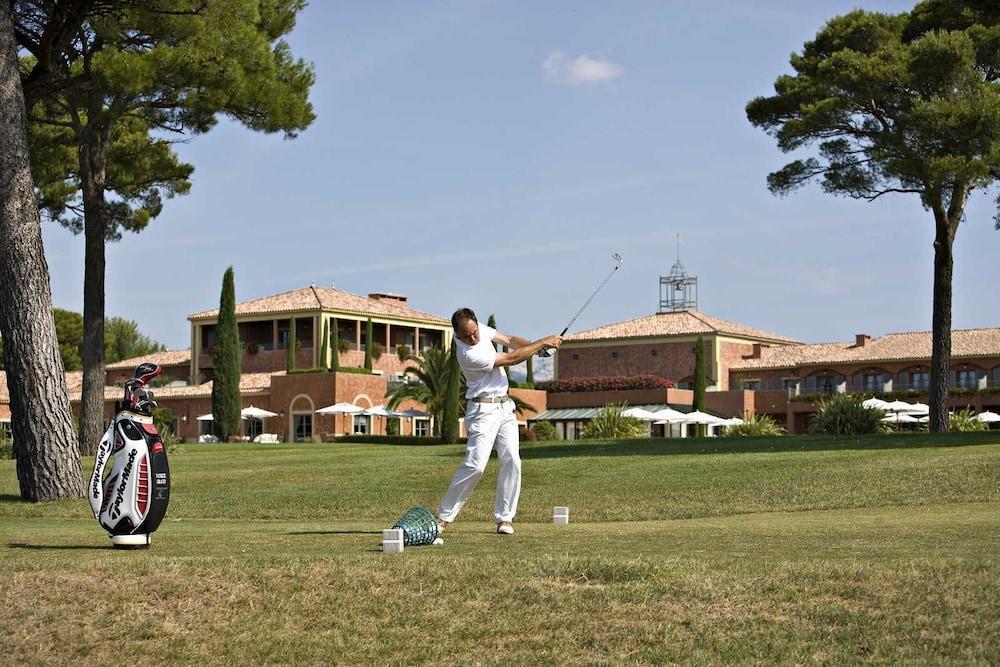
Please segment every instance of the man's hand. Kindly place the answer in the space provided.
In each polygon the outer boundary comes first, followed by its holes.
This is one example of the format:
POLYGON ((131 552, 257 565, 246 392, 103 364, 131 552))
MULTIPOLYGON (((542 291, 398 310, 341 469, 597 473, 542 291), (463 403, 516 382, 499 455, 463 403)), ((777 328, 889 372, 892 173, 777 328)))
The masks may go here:
POLYGON ((561 336, 556 335, 552 335, 541 340, 544 344, 544 348, 558 349, 560 347, 563 340, 561 336))

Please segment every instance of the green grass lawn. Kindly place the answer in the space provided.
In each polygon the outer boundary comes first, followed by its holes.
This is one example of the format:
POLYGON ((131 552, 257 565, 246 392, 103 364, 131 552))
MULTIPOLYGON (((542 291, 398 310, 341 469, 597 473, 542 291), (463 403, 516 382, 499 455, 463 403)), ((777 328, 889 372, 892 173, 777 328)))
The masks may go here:
POLYGON ((497 537, 491 520, 495 461, 441 547, 408 548, 402 555, 380 553, 381 532, 413 504, 435 505, 461 457, 462 448, 340 444, 278 445, 184 445, 171 455, 171 508, 149 551, 114 551, 83 500, 32 505, 19 502, 13 462, 0 462, 0 548, 6 573, 0 581, 0 664, 115 663, 143 659, 176 663, 522 663, 662 662, 1000 663, 1000 433, 894 436, 856 440, 807 438, 553 443, 524 447, 524 483, 515 537, 497 537), (570 506, 570 526, 551 524, 554 505, 570 506))

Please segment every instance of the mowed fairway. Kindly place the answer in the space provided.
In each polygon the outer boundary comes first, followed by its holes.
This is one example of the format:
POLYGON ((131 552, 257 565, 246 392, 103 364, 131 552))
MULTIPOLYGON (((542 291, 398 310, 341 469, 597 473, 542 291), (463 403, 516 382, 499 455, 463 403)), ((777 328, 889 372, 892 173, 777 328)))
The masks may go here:
POLYGON ((524 482, 515 537, 497 537, 491 520, 495 461, 441 547, 408 548, 401 556, 380 553, 381 532, 413 504, 435 505, 461 456, 461 446, 423 447, 343 444, 263 445, 186 445, 170 456, 173 489, 170 510, 149 551, 114 552, 83 500, 34 505, 19 502, 13 462, 0 462, 0 541, 4 571, 0 584, 0 664, 115 664, 144 660, 160 663, 575 663, 606 662, 775 663, 1000 663, 1000 432, 983 434, 907 435, 857 441, 805 438, 734 442, 718 440, 551 443, 523 448, 524 482), (551 524, 554 505, 570 506, 570 526, 551 524))

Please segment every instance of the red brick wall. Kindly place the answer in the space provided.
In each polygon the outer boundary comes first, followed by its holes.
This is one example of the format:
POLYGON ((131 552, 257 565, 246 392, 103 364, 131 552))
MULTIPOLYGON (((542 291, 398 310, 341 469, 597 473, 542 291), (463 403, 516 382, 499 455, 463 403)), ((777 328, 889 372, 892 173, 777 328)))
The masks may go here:
POLYGON ((651 342, 647 344, 625 345, 611 343, 597 347, 583 347, 567 346, 561 349, 558 355, 558 379, 589 377, 655 375, 676 381, 694 373, 694 340, 676 342, 651 342), (612 358, 612 353, 617 353, 617 358, 612 358))
POLYGON ((731 385, 729 369, 732 365, 737 364, 743 361, 745 356, 749 356, 753 350, 752 344, 746 343, 747 344, 727 341, 718 341, 719 353, 719 369, 713 369, 717 385, 720 390, 739 389, 739 385, 731 385))
POLYGON ((521 400, 535 408, 535 410, 525 410, 517 415, 518 421, 524 421, 547 409, 547 392, 540 390, 513 388, 509 390, 509 394, 521 400))

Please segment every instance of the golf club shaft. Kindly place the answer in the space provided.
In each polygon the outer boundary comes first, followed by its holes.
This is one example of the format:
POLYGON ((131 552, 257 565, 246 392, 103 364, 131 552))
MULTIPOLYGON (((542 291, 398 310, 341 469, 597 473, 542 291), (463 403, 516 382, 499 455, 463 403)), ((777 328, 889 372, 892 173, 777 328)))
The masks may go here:
MULTIPOLYGON (((618 254, 613 255, 618 263, 594 291, 583 305, 573 317, 559 335, 564 336, 568 330, 605 285, 606 285, 620 267, 622 262, 618 254)), ((547 357, 553 354, 552 348, 545 348, 539 352, 539 356, 543 357, 547 357)))

